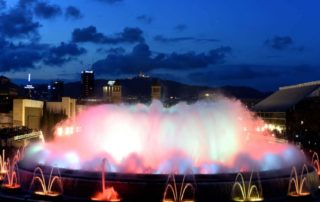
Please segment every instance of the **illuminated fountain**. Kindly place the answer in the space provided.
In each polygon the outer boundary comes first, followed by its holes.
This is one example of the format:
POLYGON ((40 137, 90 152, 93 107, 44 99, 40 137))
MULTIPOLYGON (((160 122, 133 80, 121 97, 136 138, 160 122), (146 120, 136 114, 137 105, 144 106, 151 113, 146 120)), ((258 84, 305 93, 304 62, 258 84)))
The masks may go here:
POLYGON ((104 105, 93 107, 81 112, 74 121, 68 120, 58 125, 58 130, 53 142, 36 145, 27 149, 26 158, 29 162, 52 166, 57 165, 62 168, 87 170, 96 171, 100 166, 100 162, 96 159, 101 159, 106 156, 112 169, 108 172, 129 173, 140 173, 169 174, 176 170, 179 174, 185 173, 182 165, 189 164, 194 174, 234 173, 240 171, 239 164, 243 165, 242 160, 246 155, 246 167, 250 170, 257 165, 259 170, 269 170, 292 166, 305 158, 295 147, 288 144, 277 143, 274 137, 266 130, 257 132, 257 128, 265 125, 263 121, 257 118, 239 102, 223 99, 211 103, 196 103, 192 105, 180 103, 170 108, 164 108, 160 102, 155 102, 148 106, 140 104, 131 106, 121 105, 104 105), (78 131, 69 125, 80 126, 78 131))
POLYGON ((163 198, 162 202, 193 202, 195 198, 195 189, 192 183, 186 183, 185 181, 186 175, 183 176, 183 179, 179 190, 175 179, 175 178, 174 174, 170 174, 168 180, 163 196, 163 198), (190 195, 188 199, 186 196, 186 193, 189 190, 192 194, 190 198, 190 195))
POLYGON ((13 158, 12 161, 11 165, 9 160, 9 158, 7 162, 8 166, 8 170, 4 178, 4 183, 3 181, 2 187, 5 189, 12 190, 16 190, 20 189, 21 185, 20 184, 18 168, 17 164, 20 159, 20 153, 19 149, 13 158))
POLYGON ((307 184, 308 169, 306 165, 303 165, 301 173, 299 178, 297 172, 296 167, 293 167, 291 172, 288 190, 288 196, 291 197, 302 197, 309 196, 310 194, 310 193, 307 189, 307 184))
POLYGON ((5 175, 7 174, 8 170, 8 158, 6 162, 5 155, 5 151, 3 148, 2 153, 2 157, 0 154, 0 181, 2 181, 3 180, 5 175))
POLYGON ((242 173, 239 172, 236 177, 234 184, 232 188, 232 193, 231 197, 233 201, 262 201, 263 199, 262 188, 259 175, 258 171, 257 173, 257 177, 253 183, 253 172, 252 170, 248 183, 245 183, 244 177, 242 173))
POLYGON ((30 191, 32 187, 35 186, 35 183, 38 182, 41 188, 41 190, 35 190, 34 193, 36 195, 50 197, 56 197, 60 196, 63 192, 62 180, 61 179, 59 169, 57 168, 58 175, 53 175, 54 167, 52 167, 49 178, 48 182, 46 184, 46 180, 43 171, 40 167, 36 167, 34 171, 33 177, 32 181, 30 185, 30 191), (55 182, 58 184, 60 190, 58 191, 53 190, 53 186, 55 182))
MULTIPOLYGON (((120 197, 124 200, 138 200, 142 198, 151 201, 159 200, 170 201, 190 200, 183 197, 184 193, 195 190, 184 178, 186 171, 191 170, 192 175, 197 183, 197 192, 192 200, 197 200, 201 198, 220 196, 222 200, 229 200, 232 186, 234 186, 233 191, 240 190, 239 200, 262 200, 262 193, 261 186, 255 183, 245 184, 242 175, 236 176, 242 170, 257 170, 261 178, 261 184, 272 182, 278 178, 286 179, 289 183, 291 166, 301 166, 305 160, 305 156, 295 146, 277 141, 268 130, 262 129, 265 124, 262 120, 258 118, 238 101, 222 98, 212 102, 199 102, 191 105, 180 103, 169 108, 164 108, 160 102, 154 102, 149 106, 141 104, 133 105, 102 105, 91 107, 79 113, 77 117, 58 124, 54 140, 50 142, 34 144, 27 148, 23 159, 19 163, 19 172, 21 179, 21 184, 39 183, 43 190, 37 194, 50 195, 58 194, 51 191, 53 183, 57 182, 62 187, 61 178, 57 176, 53 177, 51 168, 58 167, 63 177, 63 197, 71 197, 90 198, 100 200, 118 201, 120 197), (171 181, 168 185, 168 177, 171 173, 175 173, 174 179, 170 177, 171 181), (44 176, 50 176, 47 185, 44 176), (234 177, 239 182, 234 185, 234 177), (108 179, 107 186, 105 180, 108 179), (100 195, 96 195, 98 190, 100 195)), ((263 198, 278 197, 276 193, 272 193, 265 189, 263 198)), ((287 196, 288 185, 286 181, 284 195, 287 196)), ((273 183, 280 188, 285 187, 280 183, 273 183)), ((250 176, 250 181, 255 181, 255 177, 250 176)))
POLYGON ((317 175, 320 176, 320 170, 319 157, 317 153, 315 152, 314 152, 312 157, 312 161, 311 161, 317 172, 317 175))
POLYGON ((91 198, 92 200, 97 201, 110 201, 114 202, 119 201, 121 200, 119 195, 113 187, 105 187, 105 165, 107 160, 104 158, 102 161, 101 171, 102 185, 102 191, 97 193, 94 197, 91 198))

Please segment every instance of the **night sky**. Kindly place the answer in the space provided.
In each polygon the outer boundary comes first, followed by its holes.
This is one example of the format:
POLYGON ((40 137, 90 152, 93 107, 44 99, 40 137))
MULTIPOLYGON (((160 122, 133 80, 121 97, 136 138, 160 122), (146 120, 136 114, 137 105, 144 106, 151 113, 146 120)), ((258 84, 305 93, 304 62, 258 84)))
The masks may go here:
POLYGON ((14 80, 26 78, 29 71, 35 80, 63 79, 67 81, 79 80, 81 70, 93 68, 97 78, 126 78, 142 72, 148 75, 192 84, 213 86, 230 85, 250 86, 264 91, 273 90, 280 86, 320 79, 320 0, 270 0, 266 1, 256 0, 150 0, 62 0, 52 1, 38 0, 0 0, 0 73, 14 80))

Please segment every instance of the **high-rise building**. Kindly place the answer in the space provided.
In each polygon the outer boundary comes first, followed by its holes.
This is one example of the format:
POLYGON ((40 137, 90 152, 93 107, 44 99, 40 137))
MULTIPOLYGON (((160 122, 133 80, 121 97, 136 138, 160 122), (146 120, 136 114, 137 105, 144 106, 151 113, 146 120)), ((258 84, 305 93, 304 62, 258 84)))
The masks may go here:
POLYGON ((31 83, 31 75, 29 72, 28 77, 28 81, 26 85, 24 87, 25 91, 26 89, 27 98, 31 99, 32 98, 34 97, 34 93, 35 89, 33 85, 31 83))
POLYGON ((62 81, 56 80, 58 81, 53 81, 48 87, 49 92, 50 96, 50 100, 57 101, 61 101, 62 98, 64 94, 64 82, 62 81))
POLYGON ((86 70, 81 72, 81 94, 82 98, 86 99, 87 98, 92 98, 94 95, 94 72, 91 70, 86 70))

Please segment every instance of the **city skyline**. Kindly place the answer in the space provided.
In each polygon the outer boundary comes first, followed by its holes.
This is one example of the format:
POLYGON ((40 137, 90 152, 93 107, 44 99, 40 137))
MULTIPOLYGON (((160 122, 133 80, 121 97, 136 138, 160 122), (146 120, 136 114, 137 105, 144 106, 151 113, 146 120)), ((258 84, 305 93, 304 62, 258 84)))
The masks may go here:
POLYGON ((200 2, 186 1, 144 1, 134 2, 127 0, 108 0, 52 1, 30 0, 8 1, 0 0, 0 8, 0 74, 13 79, 26 79, 29 72, 35 80, 49 80, 60 79, 70 81, 79 80, 81 71, 91 68, 95 71, 97 78, 123 78, 143 72, 151 76, 174 80, 185 83, 210 86, 234 85, 249 86, 265 91, 274 90, 281 86, 315 80, 319 80, 320 67, 318 59, 320 29, 316 25, 320 15, 316 10, 319 2, 312 0, 307 3, 299 1, 276 1, 260 2, 249 0, 244 2, 204 0, 200 2))

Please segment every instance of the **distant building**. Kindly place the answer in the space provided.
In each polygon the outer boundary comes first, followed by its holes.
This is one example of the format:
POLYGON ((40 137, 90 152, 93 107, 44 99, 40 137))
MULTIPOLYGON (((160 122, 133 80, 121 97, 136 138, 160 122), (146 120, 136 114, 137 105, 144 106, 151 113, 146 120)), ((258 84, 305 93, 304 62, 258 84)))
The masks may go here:
POLYGON ((53 81, 49 86, 48 84, 48 88, 50 99, 50 100, 55 101, 61 101, 62 98, 64 94, 64 83, 65 82, 57 80, 59 81, 53 81))
POLYGON ((30 99, 34 98, 35 94, 34 96, 35 87, 32 85, 31 80, 31 75, 29 72, 28 77, 28 81, 26 85, 25 84, 24 88, 26 91, 26 97, 30 99))
POLYGON ((77 106, 76 103, 76 99, 73 99, 69 97, 62 97, 61 101, 57 102, 46 102, 46 107, 45 105, 46 110, 57 113, 61 113, 60 112, 64 114, 69 118, 75 118, 76 114, 76 110, 77 106))
MULTIPOLYGON (((308 137, 316 136, 318 140, 320 136, 320 126, 319 122, 320 106, 320 81, 313 82, 309 82, 290 86, 280 87, 279 90, 257 104, 253 108, 261 118, 263 118, 269 126, 275 130, 275 132, 280 132, 290 139, 299 141, 300 142, 307 137, 306 134, 308 134, 308 137)), ((320 144, 319 142, 310 141, 310 144, 320 144)))
POLYGON ((18 97, 19 90, 17 86, 15 84, 11 83, 10 79, 6 78, 8 77, 0 76, 0 113, 7 113, 11 111, 12 111, 13 103, 13 99, 18 97))
POLYGON ((119 81, 120 80, 115 80, 117 81, 109 81, 107 85, 103 87, 103 98, 106 102, 111 103, 121 103, 122 101, 122 87, 119 81))
POLYGON ((161 85, 158 79, 157 79, 153 81, 151 87, 151 99, 154 100, 160 100, 161 98, 161 85))
POLYGON ((94 72, 90 70, 91 71, 87 70, 81 72, 81 98, 86 99, 94 97, 94 72))
POLYGON ((62 97, 62 100, 59 102, 45 102, 36 100, 26 99, 14 99, 13 104, 12 122, 12 126, 16 127, 25 126, 29 128, 37 130, 41 128, 41 119, 43 115, 43 111, 46 110, 50 112, 56 113, 60 113, 64 114, 68 118, 75 118, 77 110, 76 100, 69 97, 62 97))
POLYGON ((43 112, 43 110, 44 102, 35 100, 27 99, 14 99, 13 102, 13 126, 25 126, 32 129, 40 129, 40 123, 43 112))

